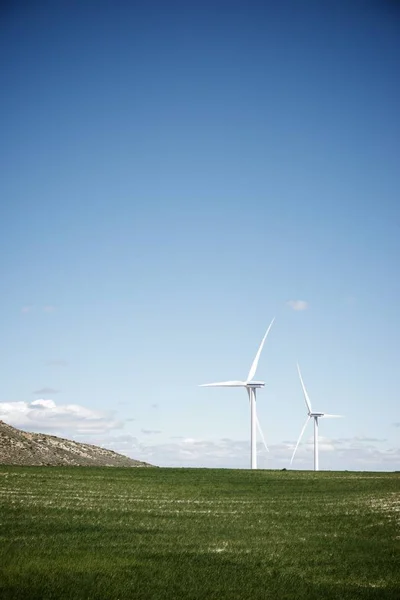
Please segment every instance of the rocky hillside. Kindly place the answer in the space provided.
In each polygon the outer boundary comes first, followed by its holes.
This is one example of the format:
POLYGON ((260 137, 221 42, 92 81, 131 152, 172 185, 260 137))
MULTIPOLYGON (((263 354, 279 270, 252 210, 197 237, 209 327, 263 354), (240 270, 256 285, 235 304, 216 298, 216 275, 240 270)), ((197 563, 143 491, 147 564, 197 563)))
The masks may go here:
POLYGON ((151 467, 148 463, 135 460, 107 449, 92 445, 80 443, 50 435, 24 432, 9 425, 0 420, 0 464, 41 466, 42 465, 61 466, 65 465, 78 466, 151 467))

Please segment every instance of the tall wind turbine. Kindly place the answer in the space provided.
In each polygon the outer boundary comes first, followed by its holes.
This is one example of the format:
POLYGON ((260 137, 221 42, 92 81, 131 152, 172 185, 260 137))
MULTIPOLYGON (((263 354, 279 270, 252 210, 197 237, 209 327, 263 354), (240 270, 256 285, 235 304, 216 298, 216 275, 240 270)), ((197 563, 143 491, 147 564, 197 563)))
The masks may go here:
MULTIPOLYGON (((246 388, 249 397, 251 417, 251 469, 257 469, 256 436, 256 426, 259 425, 256 413, 256 389, 262 388, 265 386, 265 382, 259 381, 254 381, 253 378, 255 376, 260 356, 265 342, 275 318, 273 318, 262 340, 247 377, 246 381, 229 381, 206 384, 202 384, 201 387, 242 387, 246 388)), ((262 438, 263 438, 261 430, 260 431, 262 438)))
POLYGON ((308 423, 310 419, 314 419, 314 470, 317 471, 319 470, 319 462, 318 439, 318 418, 337 418, 342 416, 318 412, 313 411, 309 397, 303 381, 299 365, 297 363, 297 367, 300 380, 308 413, 307 418, 304 424, 299 437, 295 448, 291 458, 290 464, 292 464, 296 451, 304 433, 308 423))

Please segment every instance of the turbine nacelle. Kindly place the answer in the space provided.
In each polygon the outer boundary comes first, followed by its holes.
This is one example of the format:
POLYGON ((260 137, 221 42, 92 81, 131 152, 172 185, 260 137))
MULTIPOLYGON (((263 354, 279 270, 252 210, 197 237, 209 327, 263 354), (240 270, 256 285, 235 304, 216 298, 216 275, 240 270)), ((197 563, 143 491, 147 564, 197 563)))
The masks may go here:
POLYGON ((344 416, 342 415, 331 414, 325 413, 320 413, 313 412, 309 413, 309 415, 310 418, 314 417, 315 418, 341 418, 344 416))
POLYGON ((246 387, 249 388, 261 388, 265 387, 265 382, 257 381, 251 381, 246 383, 246 387))

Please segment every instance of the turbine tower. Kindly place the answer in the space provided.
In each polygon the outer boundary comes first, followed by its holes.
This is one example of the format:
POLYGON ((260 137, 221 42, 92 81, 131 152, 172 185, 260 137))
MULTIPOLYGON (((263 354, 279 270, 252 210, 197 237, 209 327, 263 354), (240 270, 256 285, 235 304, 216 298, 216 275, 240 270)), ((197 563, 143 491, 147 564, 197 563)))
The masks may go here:
POLYGON ((256 390, 265 386, 265 382, 259 381, 254 381, 253 378, 255 376, 260 356, 265 342, 275 318, 273 318, 262 340, 247 377, 246 381, 229 381, 207 384, 203 384, 199 387, 242 387, 246 388, 249 397, 251 418, 251 469, 257 469, 257 461, 256 444, 257 440, 256 435, 256 427, 258 427, 265 446, 266 446, 257 417, 256 410, 256 390))
POLYGON ((310 419, 314 419, 314 470, 317 471, 319 470, 319 460, 318 437, 318 418, 338 418, 342 415, 336 415, 318 412, 313 411, 309 397, 303 381, 299 365, 297 363, 297 367, 300 380, 308 413, 307 418, 304 424, 299 437, 291 458, 290 464, 292 464, 294 457, 305 430, 310 419))

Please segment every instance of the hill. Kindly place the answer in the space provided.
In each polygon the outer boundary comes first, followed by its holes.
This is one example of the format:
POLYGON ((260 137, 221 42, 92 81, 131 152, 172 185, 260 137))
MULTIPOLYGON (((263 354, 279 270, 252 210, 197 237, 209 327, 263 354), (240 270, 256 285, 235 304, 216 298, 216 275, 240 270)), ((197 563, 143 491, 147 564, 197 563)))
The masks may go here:
POLYGON ((50 435, 26 432, 13 427, 0 420, 0 464, 7 465, 40 466, 99 466, 122 467, 151 467, 151 464, 132 459, 112 451, 93 445, 81 443, 50 435))

